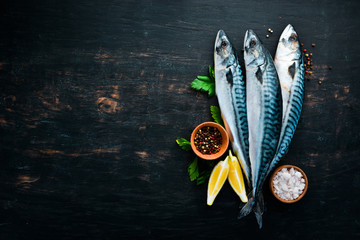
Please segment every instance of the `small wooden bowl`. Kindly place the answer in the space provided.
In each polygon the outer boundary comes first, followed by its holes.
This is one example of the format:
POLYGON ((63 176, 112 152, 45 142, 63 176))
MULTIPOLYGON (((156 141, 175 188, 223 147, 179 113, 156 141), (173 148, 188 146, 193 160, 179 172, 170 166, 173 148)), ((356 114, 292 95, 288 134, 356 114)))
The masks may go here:
POLYGON ((222 156, 226 151, 228 147, 229 143, 229 137, 226 131, 221 125, 214 122, 204 122, 196 127, 193 131, 191 135, 191 146, 195 154, 199 157, 205 160, 214 160, 222 156), (196 133, 203 127, 214 127, 218 129, 219 130, 222 137, 222 144, 219 152, 218 152, 214 154, 204 154, 198 151, 195 146, 194 141, 196 133))
POLYGON ((273 172, 273 173, 270 178, 270 188, 273 195, 280 201, 286 203, 294 203, 300 200, 305 194, 307 190, 308 186, 308 180, 306 175, 303 170, 302 171, 299 167, 292 165, 284 165, 279 167, 273 172), (277 173, 283 169, 284 168, 290 169, 293 168, 298 171, 302 174, 305 181, 305 188, 304 188, 302 193, 296 199, 292 200, 286 200, 281 198, 276 194, 274 189, 273 180, 277 173))

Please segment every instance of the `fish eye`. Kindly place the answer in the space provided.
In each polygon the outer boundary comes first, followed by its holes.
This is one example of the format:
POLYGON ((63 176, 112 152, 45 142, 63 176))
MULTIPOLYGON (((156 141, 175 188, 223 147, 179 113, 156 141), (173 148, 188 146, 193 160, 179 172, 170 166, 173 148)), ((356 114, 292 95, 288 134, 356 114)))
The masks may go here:
POLYGON ((253 48, 256 44, 256 42, 253 38, 250 42, 250 47, 253 48))
POLYGON ((293 32, 289 38, 289 40, 296 41, 297 39, 297 35, 294 33, 293 32))
POLYGON ((226 41, 222 41, 221 44, 222 47, 226 47, 227 45, 226 41))

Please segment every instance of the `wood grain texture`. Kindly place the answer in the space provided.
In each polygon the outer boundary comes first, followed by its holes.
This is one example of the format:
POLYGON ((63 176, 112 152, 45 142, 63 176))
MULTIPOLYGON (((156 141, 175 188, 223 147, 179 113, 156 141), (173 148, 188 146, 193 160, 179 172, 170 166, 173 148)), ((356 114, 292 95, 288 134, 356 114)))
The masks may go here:
POLYGON ((360 144, 360 98, 359 70, 360 48, 358 44, 360 21, 358 1, 220 1, 123 1, 109 0, 65 1, 1 1, 0 6, 0 164, 0 239, 205 239, 220 238, 247 239, 259 237, 274 239, 353 239, 359 237, 360 144), (313 52, 314 74, 305 84, 305 99, 301 119, 287 155, 279 164, 295 164, 305 171, 309 179, 309 188, 305 197, 294 205, 284 205, 272 197, 268 188, 264 188, 265 206, 263 229, 259 230, 254 215, 237 221, 240 201, 226 183, 211 208, 206 205, 206 186, 190 182, 186 168, 195 155, 182 151, 174 141, 181 137, 189 138, 194 127, 202 122, 211 120, 210 105, 217 104, 217 100, 191 89, 190 84, 196 75, 206 75, 208 65, 212 65, 213 44, 218 30, 224 29, 240 53, 245 32, 249 27, 256 31, 270 52, 274 55, 279 35, 288 23, 293 24, 306 48, 313 52), (265 39, 269 27, 275 32, 265 39))

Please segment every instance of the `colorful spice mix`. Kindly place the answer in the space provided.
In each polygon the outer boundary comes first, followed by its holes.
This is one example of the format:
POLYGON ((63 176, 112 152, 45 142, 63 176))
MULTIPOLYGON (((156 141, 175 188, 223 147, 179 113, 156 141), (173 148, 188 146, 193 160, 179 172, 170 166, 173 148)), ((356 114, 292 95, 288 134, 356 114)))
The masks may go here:
POLYGON ((218 152, 219 152, 222 144, 222 137, 220 132, 217 128, 213 127, 203 127, 196 133, 194 141, 197 150, 203 154, 209 154, 207 155, 214 154, 218 152))
MULTIPOLYGON (((306 49, 304 49, 303 48, 302 53, 304 57, 304 58, 305 76, 306 80, 310 80, 311 76, 313 72, 312 73, 313 63, 312 56, 313 54, 306 49)), ((304 45, 303 43, 299 44, 303 47, 304 45)), ((313 42, 312 47, 316 46, 315 45, 313 42)))

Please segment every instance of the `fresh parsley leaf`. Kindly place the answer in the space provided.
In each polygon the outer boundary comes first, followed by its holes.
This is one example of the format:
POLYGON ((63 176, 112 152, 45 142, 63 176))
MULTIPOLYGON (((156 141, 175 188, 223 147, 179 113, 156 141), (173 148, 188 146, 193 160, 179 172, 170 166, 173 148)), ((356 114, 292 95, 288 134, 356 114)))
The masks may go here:
POLYGON ((211 114, 215 122, 223 126, 224 126, 224 123, 221 116, 221 112, 219 107, 215 106, 211 106, 210 108, 211 114))
POLYGON ((203 176, 199 177, 196 179, 196 184, 199 185, 203 184, 207 179, 207 177, 203 176))
MULTIPOLYGON (((199 161, 198 157, 195 157, 195 158, 189 165, 187 170, 191 181, 196 181, 196 184, 199 185, 205 182, 209 177, 215 164, 215 161, 207 161, 200 159, 199 161), (200 171, 199 169, 201 169, 201 173, 200 171)), ((187 140, 183 138, 181 138, 176 140, 177 144, 184 150, 191 150, 191 143, 187 140)))
POLYGON ((211 97, 215 95, 215 84, 214 71, 212 67, 210 65, 209 68, 209 73, 210 77, 206 76, 197 76, 197 78, 193 80, 192 84, 191 82, 191 87, 196 90, 208 92, 208 96, 211 97))
POLYGON ((196 179, 196 184, 199 185, 205 183, 209 178, 215 165, 216 165, 216 161, 208 161, 200 159, 198 162, 199 168, 199 175, 196 179))
POLYGON ((214 81, 215 79, 214 70, 215 69, 210 66, 212 65, 209 65, 209 71, 210 79, 211 77, 214 81))
POLYGON ((188 151, 191 150, 191 143, 187 140, 183 138, 179 138, 181 139, 177 139, 176 141, 179 146, 184 150, 188 151))
POLYGON ((207 76, 197 76, 197 79, 207 82, 211 83, 212 82, 214 81, 209 77, 207 76))
POLYGON ((214 87, 210 88, 208 92, 208 96, 211 97, 215 95, 215 85, 214 83, 214 87))
POLYGON ((200 172, 199 175, 196 180, 196 184, 199 185, 203 183, 208 180, 215 165, 216 165, 216 161, 204 161, 202 165, 202 168, 206 168, 200 172))
POLYGON ((195 79, 194 80, 191 84, 191 87, 196 90, 208 92, 208 96, 210 97, 215 95, 215 83, 213 80, 208 77, 201 76, 197 76, 199 77, 195 79))
POLYGON ((202 171, 199 175, 200 175, 196 180, 196 184, 199 185, 203 183, 209 178, 211 174, 211 170, 206 170, 202 171))
POLYGON ((195 158, 190 164, 188 167, 188 171, 189 175, 191 181, 193 181, 197 179, 199 175, 198 160, 198 159, 196 156, 195 158))

